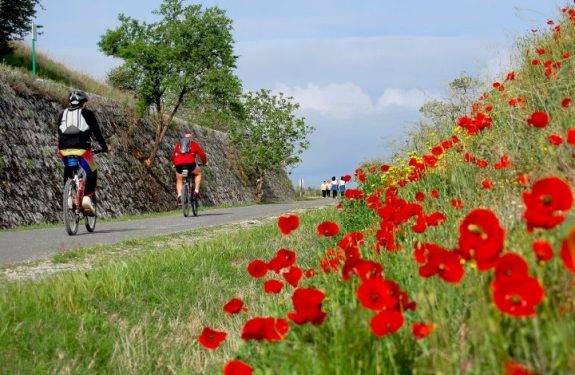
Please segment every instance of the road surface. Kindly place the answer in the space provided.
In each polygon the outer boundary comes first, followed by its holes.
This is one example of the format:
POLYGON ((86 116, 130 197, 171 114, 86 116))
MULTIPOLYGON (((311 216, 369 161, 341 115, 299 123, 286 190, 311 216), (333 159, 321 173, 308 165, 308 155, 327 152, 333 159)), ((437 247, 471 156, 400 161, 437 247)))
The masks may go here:
POLYGON ((8 264, 45 257, 60 251, 103 244, 112 244, 125 240, 187 231, 198 228, 235 223, 250 220, 276 216, 296 210, 335 204, 332 200, 326 200, 301 201, 289 203, 258 205, 244 207, 204 210, 200 209, 199 216, 185 218, 181 213, 168 216, 146 219, 137 219, 128 221, 106 222, 98 222, 94 233, 87 233, 82 220, 77 235, 69 236, 63 226, 54 228, 19 231, 8 231, 0 232, 0 264, 8 264))

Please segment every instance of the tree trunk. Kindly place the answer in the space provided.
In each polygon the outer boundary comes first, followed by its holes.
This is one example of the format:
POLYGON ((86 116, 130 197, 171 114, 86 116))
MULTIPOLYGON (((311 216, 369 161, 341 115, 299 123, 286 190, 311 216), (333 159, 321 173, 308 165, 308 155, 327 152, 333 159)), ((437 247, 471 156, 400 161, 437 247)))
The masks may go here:
POLYGON ((255 192, 255 199, 257 203, 262 203, 264 198, 264 194, 263 190, 264 184, 264 174, 265 173, 261 172, 257 174, 260 176, 256 179, 255 192))

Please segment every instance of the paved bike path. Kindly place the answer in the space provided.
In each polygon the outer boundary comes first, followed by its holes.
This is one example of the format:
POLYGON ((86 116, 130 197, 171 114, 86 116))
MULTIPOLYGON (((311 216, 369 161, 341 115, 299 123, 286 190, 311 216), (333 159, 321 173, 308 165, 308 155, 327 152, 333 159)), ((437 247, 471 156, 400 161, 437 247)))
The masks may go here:
POLYGON ((87 233, 82 220, 78 231, 78 235, 70 236, 66 233, 63 223, 61 227, 45 229, 0 232, 0 264, 7 264, 45 257, 60 251, 103 244, 111 244, 130 239, 188 231, 193 229, 218 225, 235 223, 250 220, 276 216, 299 209, 325 206, 334 204, 333 200, 319 200, 259 205, 244 207, 203 210, 200 206, 199 216, 185 218, 181 213, 177 214, 155 218, 113 222, 97 222, 95 233, 87 233))

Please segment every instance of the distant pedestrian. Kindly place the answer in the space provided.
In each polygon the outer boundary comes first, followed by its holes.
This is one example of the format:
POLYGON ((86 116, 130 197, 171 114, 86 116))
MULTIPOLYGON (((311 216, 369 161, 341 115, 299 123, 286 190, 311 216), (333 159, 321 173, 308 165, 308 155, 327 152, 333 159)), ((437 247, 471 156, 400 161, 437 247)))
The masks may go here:
POLYGON ((339 181, 339 188, 340 196, 343 197, 345 193, 346 186, 346 182, 343 176, 342 175, 339 181))
POLYGON ((322 181, 320 185, 320 189, 322 194, 322 197, 325 198, 326 196, 326 181, 324 181, 326 180, 322 181))
POLYGON ((331 182, 331 187, 332 197, 334 200, 337 196, 338 191, 339 187, 339 183, 338 179, 334 176, 333 175, 331 182))

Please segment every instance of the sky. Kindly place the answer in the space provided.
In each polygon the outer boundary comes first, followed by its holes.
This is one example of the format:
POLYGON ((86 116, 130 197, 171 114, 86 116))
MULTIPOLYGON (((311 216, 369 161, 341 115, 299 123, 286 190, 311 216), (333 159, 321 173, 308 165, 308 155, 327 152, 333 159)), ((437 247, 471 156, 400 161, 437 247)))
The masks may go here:
MULTIPOLYGON (((264 88, 292 96, 301 106, 299 112, 316 129, 309 137, 311 145, 303 154, 303 163, 288 171, 295 185, 316 186, 333 176, 351 175, 362 162, 387 158, 394 152, 402 152, 412 125, 422 119, 418 109, 426 100, 447 98, 449 82, 463 73, 480 78, 487 84, 500 77, 513 67, 516 40, 531 33, 531 29, 544 27, 547 19, 557 19, 568 0, 328 0, 206 0, 183 3, 222 7, 233 21, 237 70, 245 91, 255 91, 264 88)), ((106 30, 119 27, 118 14, 122 13, 138 20, 152 22, 158 18, 151 12, 159 7, 161 0, 100 0, 96 1, 42 0, 45 9, 37 11, 36 20, 43 28, 36 44, 38 50, 74 69, 104 80, 107 72, 122 62, 100 53, 97 44, 106 30)))

